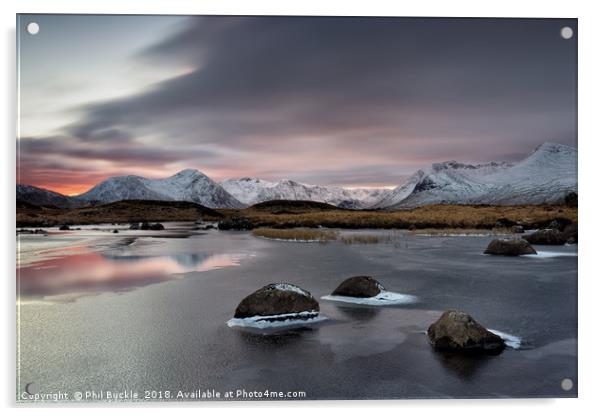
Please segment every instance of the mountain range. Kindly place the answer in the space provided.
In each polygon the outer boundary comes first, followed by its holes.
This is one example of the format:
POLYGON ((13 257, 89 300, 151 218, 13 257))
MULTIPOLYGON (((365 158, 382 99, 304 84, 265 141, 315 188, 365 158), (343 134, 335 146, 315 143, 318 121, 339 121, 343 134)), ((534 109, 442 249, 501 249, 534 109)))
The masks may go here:
POLYGON ((186 201, 193 202, 212 208, 239 208, 270 200, 308 200, 328 203, 339 207, 353 209, 404 209, 430 204, 498 204, 503 205, 553 203, 561 201, 568 193, 577 191, 577 150, 569 146, 553 143, 544 143, 538 147, 526 158, 516 163, 494 162, 483 164, 468 164, 452 161, 437 163, 417 171, 395 189, 352 189, 330 186, 309 185, 290 180, 271 182, 256 178, 227 179, 219 184, 196 169, 186 169, 172 176, 162 179, 150 179, 133 175, 112 177, 99 183, 83 194, 72 197, 29 185, 17 185, 17 200, 37 205, 50 205, 62 208, 68 208, 133 199, 186 201))

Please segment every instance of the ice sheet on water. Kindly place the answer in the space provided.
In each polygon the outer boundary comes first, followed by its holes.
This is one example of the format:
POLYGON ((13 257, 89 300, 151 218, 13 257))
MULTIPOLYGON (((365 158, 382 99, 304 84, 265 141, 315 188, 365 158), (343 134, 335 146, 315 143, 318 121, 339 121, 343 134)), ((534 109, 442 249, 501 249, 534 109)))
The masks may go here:
POLYGON ((363 305, 378 306, 395 305, 416 303, 418 299, 416 296, 410 295, 387 291, 382 291, 377 295, 372 297, 366 298, 342 296, 337 296, 329 295, 321 297, 320 299, 338 302, 351 303, 363 305))
POLYGON ((562 252, 542 251, 538 251, 537 254, 532 254, 524 255, 524 257, 534 258, 545 259, 543 258, 565 257, 573 257, 578 255, 578 253, 576 252, 562 252))
POLYGON ((487 330, 502 338, 507 347, 509 347, 513 349, 519 349, 521 345, 522 341, 520 337, 509 334, 497 330, 491 329, 487 330))
POLYGON ((245 318, 233 318, 226 322, 229 327, 243 327, 259 329, 277 328, 295 326, 302 326, 310 324, 314 324, 328 319, 324 316, 312 311, 306 311, 308 312, 293 313, 276 315, 262 316, 256 316, 245 318))

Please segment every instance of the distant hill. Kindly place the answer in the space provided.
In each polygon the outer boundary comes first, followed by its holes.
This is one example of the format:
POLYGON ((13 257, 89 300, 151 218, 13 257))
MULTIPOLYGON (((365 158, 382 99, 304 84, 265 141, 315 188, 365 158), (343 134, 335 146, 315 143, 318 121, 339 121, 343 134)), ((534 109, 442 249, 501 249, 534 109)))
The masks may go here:
POLYGON ((17 209, 17 227, 30 226, 51 226, 61 224, 87 224, 110 223, 125 223, 147 221, 194 221, 200 218, 207 220, 217 220, 223 217, 221 213, 209 208, 195 203, 184 201, 171 201, 125 200, 97 206, 69 209, 63 209, 34 206, 26 203, 20 205, 17 209))

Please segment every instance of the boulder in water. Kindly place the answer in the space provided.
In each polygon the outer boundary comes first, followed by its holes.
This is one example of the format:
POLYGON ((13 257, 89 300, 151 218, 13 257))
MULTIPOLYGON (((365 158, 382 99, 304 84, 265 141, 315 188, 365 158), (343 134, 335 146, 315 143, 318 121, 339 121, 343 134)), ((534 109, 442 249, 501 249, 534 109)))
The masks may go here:
POLYGON ((278 315, 285 315, 288 320, 296 314, 301 314, 303 319, 307 319, 318 316, 319 312, 319 305, 315 298, 307 291, 295 285, 287 283, 272 283, 259 289, 242 300, 236 309, 234 318, 247 318, 259 316, 268 316, 274 320, 278 320, 278 315))
POLYGON ((140 224, 138 223, 131 223, 129 229, 132 230, 139 230, 140 228, 140 224))
POLYGON ((59 230, 63 231, 66 230, 70 230, 70 229, 69 225, 65 224, 62 224, 59 228, 59 230))
POLYGON ((434 323, 429 326, 427 333, 431 346, 437 350, 476 353, 500 353, 505 347, 504 340, 499 336, 491 332, 474 320, 471 316, 464 312, 456 310, 448 310, 434 323))
POLYGON ((151 230, 163 230, 166 228, 160 223, 154 223, 149 226, 150 231, 151 230))
POLYGON ((557 229, 544 229, 536 231, 534 233, 521 237, 525 240, 531 244, 542 245, 564 245, 567 241, 566 235, 557 229))
POLYGON ((537 254, 536 250, 526 241, 521 239, 493 239, 489 244, 485 250, 483 254, 499 255, 512 256, 516 256, 528 254, 537 254))
POLYGON ((354 276, 345 280, 332 292, 331 296, 343 296, 350 297, 367 298, 376 296, 386 289, 381 284, 371 276, 354 276))

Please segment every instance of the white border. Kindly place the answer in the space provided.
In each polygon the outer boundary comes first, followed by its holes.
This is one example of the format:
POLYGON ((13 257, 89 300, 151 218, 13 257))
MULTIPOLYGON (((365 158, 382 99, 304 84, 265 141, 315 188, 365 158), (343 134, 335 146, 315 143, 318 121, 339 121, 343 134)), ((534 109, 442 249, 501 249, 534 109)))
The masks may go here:
MULTIPOLYGON (((416 412, 428 415, 444 412, 448 415, 485 412, 489 415, 506 415, 510 412, 544 412, 551 415, 588 413, 596 405, 602 372, 600 366, 599 296, 602 279, 594 250, 599 250, 599 241, 594 241, 594 235, 600 227, 601 188, 600 161, 602 156, 600 102, 602 95, 600 78, 602 67, 600 54, 602 18, 596 1, 544 1, 506 0, 502 2, 443 0, 404 2, 333 0, 273 1, 183 0, 85 0, 5 0, 0 3, 3 29, 2 54, 2 125, 5 129, 2 144, 2 178, 4 202, 0 208, 4 222, 1 256, 1 264, 5 267, 2 309, 2 357, 4 362, 0 385, 4 406, 14 406, 14 367, 15 357, 14 284, 15 241, 12 231, 14 226, 15 160, 15 13, 19 12, 74 13, 205 14, 284 14, 436 16, 538 17, 564 17, 579 18, 579 170, 581 241, 579 259, 579 400, 498 400, 412 401, 295 402, 279 403, 252 402, 236 403, 197 403, 193 406, 213 411, 263 414, 266 408, 293 415, 308 412, 332 412, 334 406, 343 407, 352 414, 364 414, 373 407, 397 407, 389 411, 416 412)), ((59 409, 55 407, 44 411, 51 413, 81 413, 81 408, 59 409)), ((158 407, 127 410, 160 414, 166 409, 158 407)), ((104 409, 97 407, 86 411, 104 415, 104 409)), ((185 411, 198 414, 199 410, 187 405, 185 411)))

